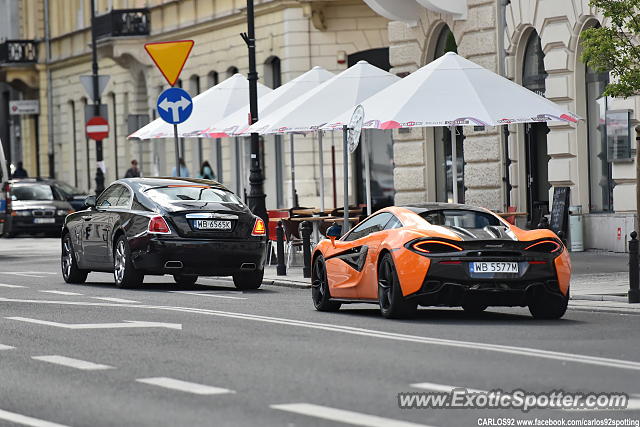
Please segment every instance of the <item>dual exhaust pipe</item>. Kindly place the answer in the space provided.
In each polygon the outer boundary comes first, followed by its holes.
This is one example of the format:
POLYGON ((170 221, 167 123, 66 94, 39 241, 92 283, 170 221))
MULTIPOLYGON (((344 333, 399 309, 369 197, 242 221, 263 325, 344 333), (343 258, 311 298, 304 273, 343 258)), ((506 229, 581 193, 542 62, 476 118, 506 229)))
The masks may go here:
MULTIPOLYGON (((164 265, 165 270, 166 269, 182 269, 184 264, 180 261, 166 261, 164 265)), ((243 263, 240 267, 241 270, 246 271, 252 271, 256 270, 256 264, 254 263, 243 263)))

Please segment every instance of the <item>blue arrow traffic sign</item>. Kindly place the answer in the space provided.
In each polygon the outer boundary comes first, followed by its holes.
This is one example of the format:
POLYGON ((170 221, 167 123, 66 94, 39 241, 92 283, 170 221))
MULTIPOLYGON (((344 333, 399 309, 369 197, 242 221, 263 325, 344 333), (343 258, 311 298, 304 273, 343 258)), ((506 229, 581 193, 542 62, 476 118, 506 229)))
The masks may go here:
POLYGON ((189 94, 184 90, 180 88, 169 88, 161 93, 157 101, 157 111, 161 118, 166 122, 172 124, 178 124, 187 120, 193 112, 193 103, 189 94))

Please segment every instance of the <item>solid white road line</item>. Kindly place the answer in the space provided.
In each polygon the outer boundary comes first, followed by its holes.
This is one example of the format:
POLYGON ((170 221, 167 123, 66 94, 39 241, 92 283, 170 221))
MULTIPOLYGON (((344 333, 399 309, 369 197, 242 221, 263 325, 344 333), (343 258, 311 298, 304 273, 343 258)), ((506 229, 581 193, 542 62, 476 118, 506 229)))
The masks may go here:
POLYGON ((11 288, 24 288, 26 287, 21 285, 5 284, 0 284, 0 287, 11 288))
POLYGON ((153 327, 174 329, 181 330, 182 326, 181 324, 157 322, 137 321, 130 321, 126 320, 120 323, 108 323, 86 324, 69 324, 22 317, 6 317, 6 319, 20 321, 24 322, 57 327, 68 329, 104 329, 127 328, 148 328, 153 327))
POLYGON ((69 296, 80 296, 84 294, 78 293, 65 291, 53 290, 39 290, 39 292, 45 293, 49 293, 53 294, 69 296))
POLYGON ((455 389, 459 389, 463 388, 467 390, 468 392, 473 393, 482 393, 485 391, 461 386, 454 386, 438 384, 426 382, 422 382, 424 383, 420 383, 410 384, 411 387, 423 389, 438 392, 442 392, 449 393, 455 389))
POLYGON ((191 295, 210 297, 228 299, 245 300, 249 298, 241 297, 229 296, 221 295, 206 293, 195 292, 183 291, 168 291, 172 293, 177 293, 191 295))
POLYGON ((1 344, 0 345, 0 350, 7 350, 14 349, 15 347, 7 345, 1 344))
POLYGON ((32 359, 51 363, 82 370, 97 370, 114 369, 110 366, 81 360, 57 355, 47 355, 45 356, 33 356, 32 359))
POLYGON ((93 299, 102 300, 111 302, 122 303, 138 303, 140 302, 126 299, 107 297, 90 297, 93 299))
POLYGON ((293 403, 289 404, 270 405, 271 408, 317 418, 359 426, 376 427, 426 427, 425 425, 402 421, 350 411, 337 409, 329 407, 306 403, 293 403))
POLYGON ((228 389, 205 385, 164 377, 154 377, 150 378, 140 378, 135 380, 138 382, 148 384, 189 393, 201 395, 210 395, 221 394, 236 393, 233 391, 228 389))
POLYGON ((538 349, 527 347, 521 347, 437 338, 403 334, 360 328, 332 324, 328 324, 265 316, 234 312, 174 306, 131 305, 112 303, 87 302, 75 301, 55 301, 6 298, 0 297, 0 302, 81 306, 123 307, 167 311, 181 312, 247 320, 300 327, 382 339, 466 349, 474 351, 481 350, 498 353, 553 360, 558 360, 568 363, 576 363, 640 371, 640 362, 570 353, 538 349))
POLYGON ((18 424, 35 427, 68 427, 64 425, 43 420, 11 412, 0 409, 0 419, 13 423, 18 424))

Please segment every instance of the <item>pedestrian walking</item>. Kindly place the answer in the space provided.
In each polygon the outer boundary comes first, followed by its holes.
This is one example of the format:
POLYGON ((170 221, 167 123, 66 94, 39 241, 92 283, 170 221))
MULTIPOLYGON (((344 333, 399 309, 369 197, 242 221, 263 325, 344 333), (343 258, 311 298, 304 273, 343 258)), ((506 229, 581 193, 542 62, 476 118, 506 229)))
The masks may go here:
POLYGON ((208 161, 204 161, 201 166, 199 178, 203 179, 214 180, 216 179, 215 173, 213 171, 209 162, 208 161))
POLYGON ((23 162, 19 161, 21 162, 17 162, 17 167, 14 172, 12 176, 14 179, 17 178, 25 178, 29 177, 27 172, 23 167, 23 162))
POLYGON ((131 160, 131 167, 127 170, 125 174, 125 178, 141 177, 140 171, 138 168, 138 163, 136 159, 131 160))
POLYGON ((183 158, 179 158, 179 166, 180 164, 179 176, 177 170, 175 166, 172 170, 172 174, 170 174, 174 177, 189 177, 190 175, 188 168, 186 166, 185 162, 183 158))

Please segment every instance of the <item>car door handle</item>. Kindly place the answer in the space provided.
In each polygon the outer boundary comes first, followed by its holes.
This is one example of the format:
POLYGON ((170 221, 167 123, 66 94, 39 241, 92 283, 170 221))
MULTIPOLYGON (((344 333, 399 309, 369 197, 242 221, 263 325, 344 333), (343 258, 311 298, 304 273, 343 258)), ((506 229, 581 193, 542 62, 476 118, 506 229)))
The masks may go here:
POLYGON ((90 219, 93 218, 89 215, 84 215, 86 216, 82 216, 82 219, 86 221, 92 220, 90 219))

